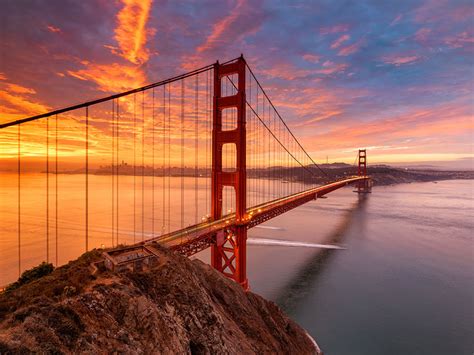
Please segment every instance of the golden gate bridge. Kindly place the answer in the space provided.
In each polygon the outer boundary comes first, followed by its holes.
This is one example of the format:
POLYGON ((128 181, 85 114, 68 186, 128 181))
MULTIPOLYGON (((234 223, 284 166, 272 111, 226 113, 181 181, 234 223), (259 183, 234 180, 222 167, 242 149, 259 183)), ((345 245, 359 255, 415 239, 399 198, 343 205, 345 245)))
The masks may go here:
POLYGON ((10 233, 3 238, 16 238, 16 256, 19 274, 25 269, 22 260, 32 244, 43 243, 45 260, 60 265, 61 251, 73 246, 60 239, 83 238, 84 250, 76 250, 77 255, 96 247, 160 243, 188 257, 211 247, 211 263, 214 268, 247 288, 246 263, 247 230, 310 201, 350 184, 356 184, 358 193, 370 193, 371 181, 367 173, 366 150, 358 150, 353 173, 337 177, 328 169, 322 169, 311 157, 287 125, 243 56, 225 63, 218 62, 184 74, 136 89, 27 118, 0 124, 3 140, 9 143, 9 155, 2 158, 13 165, 17 184, 9 189, 16 194, 16 208, 9 207, 5 215, 10 233), (41 172, 41 186, 32 193, 24 177, 33 171, 41 172), (74 176, 74 195, 64 181, 69 181, 74 176), (44 222, 39 228, 38 214, 44 222))

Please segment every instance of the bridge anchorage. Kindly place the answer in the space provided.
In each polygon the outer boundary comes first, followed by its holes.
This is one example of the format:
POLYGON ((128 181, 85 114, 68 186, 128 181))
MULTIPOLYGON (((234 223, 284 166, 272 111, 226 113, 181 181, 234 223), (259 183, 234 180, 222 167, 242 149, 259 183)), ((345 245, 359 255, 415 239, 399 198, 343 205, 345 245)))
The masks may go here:
MULTIPOLYGON (((92 248, 106 248, 127 245, 122 251, 113 248, 111 262, 135 262, 134 255, 144 260, 157 242, 187 257, 211 248, 211 266, 247 289, 247 231, 251 228, 347 185, 355 185, 358 194, 370 193, 371 181, 367 173, 367 150, 359 150, 354 167, 339 174, 332 169, 322 169, 311 157, 287 125, 243 56, 227 62, 212 64, 181 75, 125 92, 30 117, 0 124, 0 137, 10 148, 5 156, 16 176, 9 179, 11 203, 17 208, 2 216, 12 228, 5 238, 18 247, 7 257, 18 262, 18 273, 44 260, 60 265, 92 248), (36 172, 34 185, 27 180, 31 171, 36 172), (21 256, 32 253, 32 258, 26 260, 21 256), (44 229, 45 239, 36 232, 44 229)), ((7 281, 15 281, 10 274, 7 281)))

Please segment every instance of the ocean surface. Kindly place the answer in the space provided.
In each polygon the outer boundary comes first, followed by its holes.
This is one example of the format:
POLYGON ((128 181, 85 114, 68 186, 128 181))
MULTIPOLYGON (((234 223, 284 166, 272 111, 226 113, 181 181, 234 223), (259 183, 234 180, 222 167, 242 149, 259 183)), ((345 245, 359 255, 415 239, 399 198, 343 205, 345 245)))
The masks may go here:
POLYGON ((249 246, 248 265, 249 279, 252 291, 276 302, 315 338, 325 354, 474 354, 474 181, 442 181, 437 183, 416 183, 374 188, 372 194, 360 198, 348 188, 331 193, 327 199, 312 202, 270 221, 266 225, 277 229, 254 228, 249 236, 323 243, 336 243, 346 246, 345 250, 319 250, 307 248, 287 247, 249 246))
MULTIPOLYGON (((314 337, 326 354, 474 354, 474 181, 442 181, 437 183, 416 183, 374 188, 371 194, 360 196, 349 187, 330 193, 328 198, 310 202, 249 231, 247 271, 251 290, 275 302, 314 337), (312 243, 341 245, 345 249, 331 250, 310 247, 312 243), (268 239, 279 241, 279 246, 268 245, 268 239)), ((63 264, 84 252, 84 177, 80 175, 59 175, 57 242, 56 233, 54 178, 50 182, 49 204, 45 192, 45 174, 27 174, 22 178, 21 261, 18 265, 18 235, 16 175, 3 174, 0 179, 0 287, 18 278, 18 266, 25 270, 47 259, 56 263, 56 244, 58 248, 57 262, 63 264), (45 205, 49 206, 49 226, 46 225, 45 205), (49 230, 49 239, 45 235, 45 230, 49 230)), ((144 194, 146 217, 141 217, 141 189, 134 192, 132 177, 120 177, 119 243, 129 243, 149 237, 152 224, 149 206, 152 202, 149 189, 144 194), (137 199, 134 213, 131 201, 137 199), (132 233, 134 224, 139 233, 132 233)), ((111 206, 110 176, 91 176, 90 205, 90 248, 111 246, 111 206)), ((186 225, 206 214, 208 185, 203 179, 198 182, 199 194, 194 194, 195 180, 185 179, 186 206, 183 210, 186 225), (202 208, 196 212, 190 201, 196 198, 202 208)), ((167 211, 158 208, 154 211, 156 231, 166 230, 167 211)), ((170 189, 172 209, 178 211, 180 181, 175 180, 170 189)), ((208 262, 210 254, 208 250, 194 256, 208 262)), ((169 197, 161 194, 158 181, 155 202, 169 197)), ((179 228, 179 221, 175 221, 168 228, 179 228)), ((144 186, 150 186, 148 176, 144 186)))

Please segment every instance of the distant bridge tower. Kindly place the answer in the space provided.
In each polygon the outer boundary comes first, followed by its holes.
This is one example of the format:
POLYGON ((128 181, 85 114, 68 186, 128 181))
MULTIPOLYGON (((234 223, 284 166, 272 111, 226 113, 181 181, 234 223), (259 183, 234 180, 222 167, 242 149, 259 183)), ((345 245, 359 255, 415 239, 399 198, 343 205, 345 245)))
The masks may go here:
POLYGON ((226 185, 234 188, 236 199, 236 224, 222 231, 217 233, 211 252, 212 266, 219 271, 242 285, 244 289, 248 289, 248 283, 246 273, 246 250, 247 228, 243 222, 246 217, 246 111, 245 81, 246 65, 244 58, 240 58, 232 63, 221 65, 217 62, 214 67, 214 95, 212 143, 211 214, 213 219, 217 220, 222 217, 223 201, 223 189, 226 185), (235 145, 236 157, 236 166, 233 172, 223 170, 222 161, 223 147, 226 143, 235 145), (235 108, 237 116, 237 124, 234 130, 222 130, 222 111, 230 108, 235 108), (237 91, 235 95, 227 96, 222 96, 221 83, 229 75, 237 76, 237 91))
MULTIPOLYGON (((367 176, 367 170, 366 149, 359 149, 358 158, 358 176, 367 176)), ((363 180, 358 183, 358 187, 357 192, 360 193, 370 193, 371 191, 371 180, 363 180)))

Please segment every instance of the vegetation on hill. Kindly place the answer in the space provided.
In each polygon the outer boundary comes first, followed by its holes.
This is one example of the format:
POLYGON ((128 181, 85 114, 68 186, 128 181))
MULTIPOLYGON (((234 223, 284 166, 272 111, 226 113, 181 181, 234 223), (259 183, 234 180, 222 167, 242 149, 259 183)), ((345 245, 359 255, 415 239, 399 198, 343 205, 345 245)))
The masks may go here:
POLYGON ((319 349, 305 331, 290 319, 274 304, 250 292, 245 292, 240 286, 198 260, 189 260, 157 245, 159 264, 150 270, 119 273, 104 270, 94 273, 89 265, 101 258, 101 252, 97 250, 84 254, 77 260, 48 273, 49 267, 44 265, 29 274, 28 281, 0 294, 0 353, 116 353, 149 354, 153 353, 180 354, 220 353, 233 354, 279 353, 318 354, 319 349))

